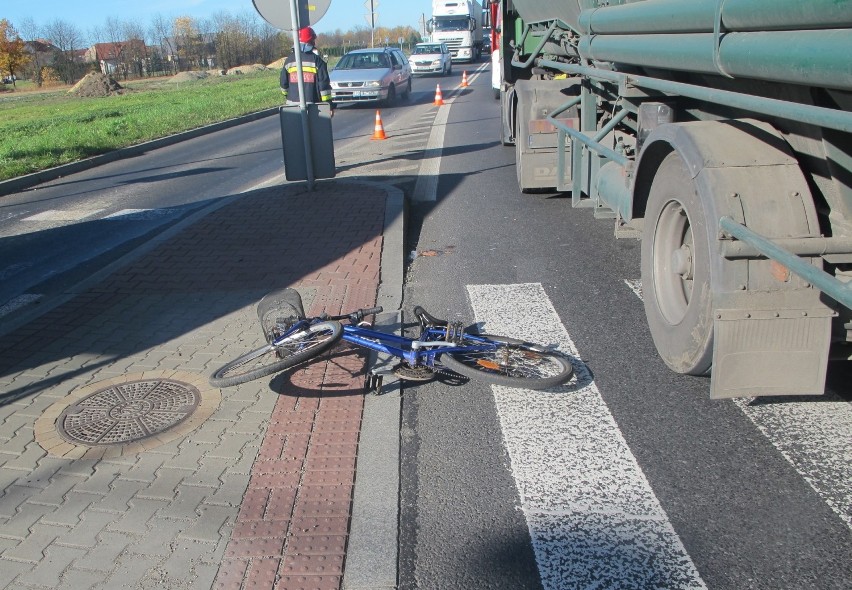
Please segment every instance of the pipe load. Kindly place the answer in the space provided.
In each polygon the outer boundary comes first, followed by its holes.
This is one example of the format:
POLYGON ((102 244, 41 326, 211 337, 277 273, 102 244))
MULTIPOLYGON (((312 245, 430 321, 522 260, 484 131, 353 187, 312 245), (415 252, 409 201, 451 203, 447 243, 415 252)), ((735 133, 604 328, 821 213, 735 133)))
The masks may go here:
POLYGON ((744 33, 730 33, 721 37, 717 52, 714 33, 680 34, 614 35, 599 35, 582 37, 579 46, 580 57, 590 60, 729 76, 735 78, 748 78, 845 90, 852 90, 852 61, 848 59, 849 51, 840 48, 852 48, 852 28, 815 31, 775 31, 744 33))
POLYGON ((579 15, 578 24, 582 33, 596 35, 686 33, 714 32, 718 19, 720 32, 734 32, 786 30, 839 29, 852 27, 852 0, 730 0, 692 0, 688 2, 681 0, 642 0, 631 3, 583 10, 579 15))

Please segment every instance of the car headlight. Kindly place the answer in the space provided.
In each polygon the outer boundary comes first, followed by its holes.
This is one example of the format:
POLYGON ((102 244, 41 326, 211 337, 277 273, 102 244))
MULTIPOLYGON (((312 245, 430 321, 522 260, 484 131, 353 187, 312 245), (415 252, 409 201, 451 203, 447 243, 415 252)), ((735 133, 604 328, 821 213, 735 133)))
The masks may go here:
POLYGON ((381 86, 381 82, 377 80, 373 80, 365 83, 365 86, 370 87, 379 87, 381 86))
POLYGON ((441 65, 441 60, 434 60, 432 63, 433 66, 437 66, 441 65))

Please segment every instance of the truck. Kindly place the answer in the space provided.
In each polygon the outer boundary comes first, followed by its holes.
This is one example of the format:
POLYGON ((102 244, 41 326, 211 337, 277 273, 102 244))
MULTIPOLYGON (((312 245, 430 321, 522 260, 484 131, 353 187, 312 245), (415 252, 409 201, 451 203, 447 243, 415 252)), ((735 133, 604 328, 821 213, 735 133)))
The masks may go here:
POLYGON ((678 374, 709 375, 711 398, 824 394, 828 367, 852 360, 852 59, 852 0, 496 0, 490 3, 497 55, 491 59, 501 106, 501 143, 515 148, 517 181, 521 192, 554 191, 569 193, 572 207, 591 209, 594 217, 612 222, 616 239, 641 239, 641 292, 651 337, 662 360, 678 374))
POLYGON ((482 5, 476 0, 434 0, 432 7, 432 16, 427 23, 427 30, 430 35, 430 41, 434 43, 444 43, 449 47, 454 61, 475 61, 480 58, 483 48, 483 12, 482 5))

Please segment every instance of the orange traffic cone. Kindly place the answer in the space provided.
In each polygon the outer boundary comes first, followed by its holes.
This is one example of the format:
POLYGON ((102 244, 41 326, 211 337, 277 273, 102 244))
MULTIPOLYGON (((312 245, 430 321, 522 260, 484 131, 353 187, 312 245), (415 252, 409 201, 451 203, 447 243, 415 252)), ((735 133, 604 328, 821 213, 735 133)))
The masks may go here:
POLYGON ((436 92, 434 102, 434 106, 441 106, 445 104, 442 97, 442 93, 440 88, 440 84, 436 85, 436 92))
POLYGON ((464 88, 469 86, 466 72, 465 70, 463 73, 462 83, 461 81, 461 87, 463 87, 464 88))
POLYGON ((386 135, 384 131, 379 109, 376 112, 374 133, 371 139, 374 140, 383 140, 387 139, 386 135))

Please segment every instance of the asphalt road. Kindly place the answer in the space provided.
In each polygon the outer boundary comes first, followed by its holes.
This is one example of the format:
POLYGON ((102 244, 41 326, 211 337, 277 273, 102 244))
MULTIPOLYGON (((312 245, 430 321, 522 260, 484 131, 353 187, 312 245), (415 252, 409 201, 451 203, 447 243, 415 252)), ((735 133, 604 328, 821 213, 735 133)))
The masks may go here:
POLYGON ((578 378, 569 386, 542 396, 447 379, 406 388, 403 395, 400 588, 662 588, 765 589, 848 588, 852 582, 852 507, 850 503, 852 420, 849 367, 831 366, 829 395, 822 398, 710 401, 708 379, 675 375, 658 359, 646 326, 639 282, 639 241, 614 239, 612 220, 596 220, 591 209, 573 208, 565 195, 521 194, 516 187, 513 149, 499 145, 499 108, 483 75, 473 84, 473 91, 455 100, 448 120, 436 202, 411 206, 409 249, 417 252, 406 282, 406 308, 419 304, 436 315, 461 315, 490 332, 539 339, 574 355, 578 378))

